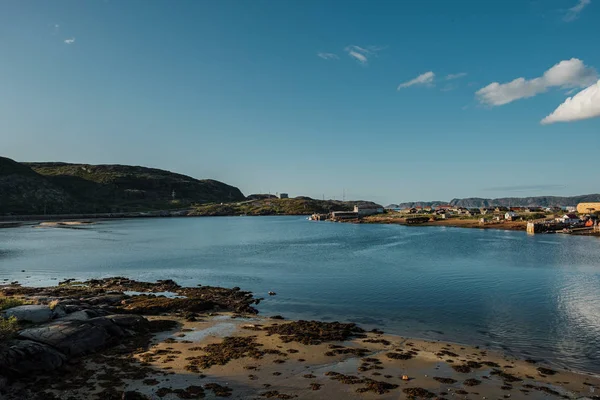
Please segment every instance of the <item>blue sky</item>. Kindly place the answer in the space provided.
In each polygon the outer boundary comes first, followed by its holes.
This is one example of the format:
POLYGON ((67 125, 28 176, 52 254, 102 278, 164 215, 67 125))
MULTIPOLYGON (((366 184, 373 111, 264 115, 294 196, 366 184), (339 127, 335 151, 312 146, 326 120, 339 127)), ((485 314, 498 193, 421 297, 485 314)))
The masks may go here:
POLYGON ((269 191, 329 198, 364 198, 384 203, 474 196, 485 197, 580 194, 598 192, 596 175, 600 138, 598 79, 600 0, 388 1, 72 1, 4 1, 0 5, 0 154, 21 161, 53 161, 136 164, 167 169, 200 178, 215 178, 239 187, 246 194, 269 191))

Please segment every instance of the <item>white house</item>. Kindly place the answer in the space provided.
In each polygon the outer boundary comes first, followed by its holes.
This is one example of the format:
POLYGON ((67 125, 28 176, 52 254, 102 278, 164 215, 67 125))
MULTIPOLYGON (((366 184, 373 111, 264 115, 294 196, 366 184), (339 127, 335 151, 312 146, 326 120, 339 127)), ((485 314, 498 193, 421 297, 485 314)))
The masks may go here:
POLYGON ((505 219, 509 221, 511 221, 515 220, 518 216, 518 214, 512 211, 509 211, 505 213, 505 219))
POLYGON ((563 222, 561 223, 571 224, 575 223, 580 222, 580 220, 578 216, 574 214, 566 214, 561 217, 557 218, 556 219, 557 222, 563 222))

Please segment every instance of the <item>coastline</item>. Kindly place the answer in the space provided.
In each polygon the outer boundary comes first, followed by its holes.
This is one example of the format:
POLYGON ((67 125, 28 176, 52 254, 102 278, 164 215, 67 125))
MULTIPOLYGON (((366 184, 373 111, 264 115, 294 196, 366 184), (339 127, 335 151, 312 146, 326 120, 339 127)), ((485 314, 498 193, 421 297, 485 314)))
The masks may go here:
MULTIPOLYGON (((8 377, 4 389, 7 400, 19 399, 25 384, 35 382, 35 396, 62 398, 198 398, 207 397, 303 399, 334 398, 380 399, 431 398, 450 395, 460 398, 499 398, 511 395, 515 398, 526 395, 533 399, 585 396, 592 399, 596 390, 600 390, 600 376, 561 370, 534 359, 525 360, 473 346, 388 335, 376 329, 368 332, 353 324, 314 321, 310 322, 285 320, 281 317, 258 317, 252 305, 261 301, 238 288, 182 287, 170 280, 153 283, 139 282, 121 278, 108 278, 81 283, 67 281, 56 287, 26 288, 15 285, 1 286, 2 293, 33 299, 40 305, 53 303, 65 309, 65 315, 43 326, 75 326, 79 329, 101 317, 116 321, 135 317, 136 324, 147 323, 161 326, 149 334, 122 338, 75 357, 68 357, 67 362, 56 370, 8 377), (60 322, 69 317, 81 316, 81 308, 107 315, 76 322, 60 322), (69 370, 69 379, 63 382, 54 378, 62 375, 69 370), (128 392, 136 392, 139 397, 122 397, 128 392)), ((4 355, 0 341, 0 364, 4 355)))

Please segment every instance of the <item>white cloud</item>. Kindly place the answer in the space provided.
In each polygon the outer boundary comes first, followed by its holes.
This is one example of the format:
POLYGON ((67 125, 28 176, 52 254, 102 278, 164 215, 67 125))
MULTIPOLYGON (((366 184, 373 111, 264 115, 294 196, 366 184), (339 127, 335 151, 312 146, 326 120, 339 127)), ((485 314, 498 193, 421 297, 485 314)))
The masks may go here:
POLYGON ((567 98, 562 104, 558 106, 556 110, 541 121, 542 124, 549 124, 557 122, 568 122, 591 118, 600 117, 600 79, 596 83, 579 92, 575 96, 567 98))
POLYGON ((398 90, 412 86, 417 85, 431 85, 434 79, 435 75, 432 71, 428 71, 409 81, 400 84, 397 89, 398 90))
POLYGON ((360 63, 367 66, 370 57, 376 56, 378 52, 384 49, 384 47, 378 46, 369 46, 366 48, 354 45, 349 45, 344 49, 348 54, 349 56, 353 58, 360 63))
POLYGON ((446 80, 452 80, 461 78, 467 76, 467 73, 462 72, 460 73, 453 74, 449 74, 446 76, 446 80))
POLYGON ((319 52, 321 53, 317 53, 317 56, 323 59, 328 60, 339 59, 339 57, 335 54, 331 53, 327 53, 319 52))
POLYGON ((591 0, 578 0, 578 3, 573 7, 567 10, 567 12, 563 19, 565 20, 563 21, 570 22, 576 20, 579 16, 579 15, 584 8, 591 3, 591 0))
POLYGON ((65 44, 69 44, 69 45, 74 43, 75 42, 75 38, 73 36, 72 38, 66 39, 64 41, 65 44))
POLYGON ((510 82, 501 84, 496 81, 482 88, 476 92, 476 96, 481 103, 493 106, 503 105, 519 99, 532 97, 547 90, 552 87, 571 88, 584 88, 597 80, 597 72, 592 68, 584 65, 582 61, 575 58, 568 60, 563 60, 546 71, 542 76, 529 80, 522 77, 515 79, 510 82))

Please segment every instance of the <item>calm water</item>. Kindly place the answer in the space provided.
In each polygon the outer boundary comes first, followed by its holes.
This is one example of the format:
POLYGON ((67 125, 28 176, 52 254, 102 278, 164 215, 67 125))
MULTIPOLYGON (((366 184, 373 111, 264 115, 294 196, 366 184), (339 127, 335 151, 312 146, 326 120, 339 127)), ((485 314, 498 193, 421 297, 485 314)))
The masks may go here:
POLYGON ((147 280, 171 278, 184 285, 239 286, 266 298, 259 308, 264 315, 281 314, 288 317, 355 321, 367 326, 380 326, 390 333, 488 346, 517 354, 530 354, 560 365, 600 373, 600 239, 552 235, 529 236, 520 232, 431 227, 338 224, 310 222, 300 217, 221 217, 133 220, 106 222, 79 229, 37 228, 0 229, 0 277, 36 285, 55 284, 57 279, 122 275, 147 280), (277 296, 267 297, 268 290, 277 291, 277 296))

